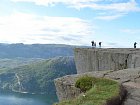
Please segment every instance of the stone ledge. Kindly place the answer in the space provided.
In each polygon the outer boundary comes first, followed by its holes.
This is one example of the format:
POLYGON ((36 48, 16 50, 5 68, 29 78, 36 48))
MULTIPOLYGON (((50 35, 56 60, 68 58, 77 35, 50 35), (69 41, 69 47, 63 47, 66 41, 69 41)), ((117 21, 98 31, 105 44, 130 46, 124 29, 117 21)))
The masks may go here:
MULTIPOLYGON (((72 88, 73 87, 74 87, 75 81, 80 77, 86 75, 102 78, 109 78, 119 82, 121 84, 126 88, 128 92, 127 97, 124 103, 124 105, 131 105, 127 103, 131 100, 133 100, 133 104, 134 105, 140 105, 140 103, 140 102, 136 100, 139 99, 140 99, 140 94, 137 94, 137 96, 132 94, 135 89, 135 93, 140 92, 140 87, 139 80, 137 83, 137 81, 140 77, 140 68, 134 68, 136 69, 132 68, 134 69, 127 69, 116 71, 98 71, 85 73, 81 74, 65 76, 61 78, 56 79, 55 81, 56 89, 57 89, 57 93, 59 100, 60 101, 67 98, 67 99, 69 98, 73 98, 79 95, 80 93, 78 89, 77 91, 77 88, 72 88), (70 92, 74 93, 74 95, 69 93, 72 93, 70 92), (71 88, 73 89, 71 90, 70 90, 71 88), (137 104, 138 102, 139 104, 137 104)), ((112 105, 117 105, 115 104, 109 104, 112 105)), ((112 99, 114 100, 118 99, 116 98, 117 99, 112 99)), ((132 101, 130 102, 131 104, 132 102, 132 101)), ((108 101, 111 102, 113 101, 108 101)))
POLYGON ((130 82, 127 82, 123 83, 124 88, 125 87, 134 88, 140 89, 140 83, 130 82))

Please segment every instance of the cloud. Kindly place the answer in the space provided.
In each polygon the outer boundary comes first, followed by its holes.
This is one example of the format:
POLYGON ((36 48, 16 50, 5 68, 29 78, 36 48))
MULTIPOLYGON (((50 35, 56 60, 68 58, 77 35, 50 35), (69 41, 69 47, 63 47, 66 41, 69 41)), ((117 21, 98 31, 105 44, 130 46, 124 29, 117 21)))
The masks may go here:
POLYGON ((86 44, 91 40, 94 34, 94 26, 90 24, 90 22, 86 20, 83 20, 79 18, 69 17, 52 17, 46 16, 40 17, 40 16, 22 13, 15 13, 9 16, 1 17, 0 18, 0 40, 1 42, 18 43, 51 43, 70 44, 80 44, 78 45, 86 44))
POLYGON ((12 0, 10 1, 17 2, 32 2, 36 4, 37 5, 41 5, 48 6, 54 4, 62 3, 70 6, 76 8, 91 8, 95 10, 112 10, 122 12, 136 11, 140 11, 140 8, 135 0, 130 0, 126 2, 123 2, 123 0, 12 0))
POLYGON ((116 19, 123 16, 128 13, 131 12, 140 12, 140 8, 137 2, 135 1, 137 0, 130 0, 126 1, 122 0, 11 0, 14 2, 32 2, 36 4, 37 5, 49 6, 53 5, 54 6, 55 4, 62 3, 68 6, 69 7, 78 9, 85 8, 90 8, 94 11, 99 11, 102 13, 106 12, 105 13, 104 15, 100 15, 96 17, 99 19, 105 19, 106 17, 107 21, 109 19, 113 20, 111 19, 116 19), (114 15, 116 16, 111 16, 114 15))
POLYGON ((125 14, 117 14, 113 15, 110 15, 106 16, 108 15, 104 16, 99 16, 95 17, 95 19, 108 20, 113 20, 121 17, 125 14))
POLYGON ((137 35, 135 34, 140 34, 140 29, 123 29, 120 31, 128 34, 132 34, 137 35))
POLYGON ((137 4, 135 0, 131 0, 127 2, 116 2, 114 3, 113 1, 109 0, 98 0, 98 2, 89 2, 91 1, 85 2, 79 2, 76 4, 72 4, 76 6, 74 7, 81 8, 91 8, 95 10, 108 10, 120 12, 125 12, 136 11, 140 11, 140 9, 137 4))

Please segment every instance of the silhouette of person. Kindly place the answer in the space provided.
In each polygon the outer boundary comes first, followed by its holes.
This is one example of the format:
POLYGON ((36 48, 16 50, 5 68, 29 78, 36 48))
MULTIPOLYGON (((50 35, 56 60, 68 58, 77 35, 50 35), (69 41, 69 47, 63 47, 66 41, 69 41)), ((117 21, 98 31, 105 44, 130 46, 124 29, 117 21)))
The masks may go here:
POLYGON ((101 47, 101 43, 103 42, 99 42, 99 47, 101 47))
POLYGON ((134 48, 136 48, 136 43, 137 45, 136 41, 134 44, 134 48))
POLYGON ((91 41, 92 45, 93 48, 94 45, 94 41, 91 41))
POLYGON ((96 49, 96 43, 95 41, 94 46, 96 49))

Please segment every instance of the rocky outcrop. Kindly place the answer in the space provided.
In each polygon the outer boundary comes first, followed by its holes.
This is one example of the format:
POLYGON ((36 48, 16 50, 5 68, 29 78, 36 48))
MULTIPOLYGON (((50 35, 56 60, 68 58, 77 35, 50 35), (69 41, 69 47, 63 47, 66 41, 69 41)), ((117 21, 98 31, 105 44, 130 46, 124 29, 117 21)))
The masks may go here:
POLYGON ((84 48, 76 48, 75 51, 75 60, 77 69, 77 73, 82 73, 94 71, 113 70, 120 70, 130 68, 140 67, 140 49, 120 49, 104 49, 84 48))
POLYGON ((59 101, 73 98, 79 95, 80 94, 80 90, 76 89, 74 85, 77 79, 82 76, 84 75, 88 75, 96 77, 113 79, 114 80, 119 82, 122 86, 126 88, 128 94, 124 102, 123 101, 123 105, 140 105, 140 80, 140 49, 120 49, 122 48, 116 49, 104 49, 84 48, 78 48, 76 49, 75 50, 75 59, 77 71, 78 74, 76 75, 71 75, 56 79, 55 78, 55 82, 57 93, 59 100, 59 101))
POLYGON ((72 75, 74 76, 69 75, 71 76, 67 76, 60 78, 55 79, 55 82, 54 80, 57 92, 57 94, 59 101, 70 99, 72 99, 76 97, 81 93, 80 90, 81 89, 76 88, 75 85, 76 80, 77 76, 78 75, 72 75))
POLYGON ((71 99, 79 95, 80 93, 80 92, 77 88, 76 89, 74 85, 77 79, 82 76, 87 75, 97 77, 103 78, 107 78, 112 79, 119 82, 124 87, 125 87, 128 92, 127 96, 125 100, 124 105, 133 105, 129 103, 133 103, 135 105, 140 105, 140 100, 139 102, 140 98, 140 94, 138 94, 140 91, 140 68, 129 68, 131 69, 127 69, 116 71, 98 71, 83 73, 84 74, 71 75, 65 76, 61 78, 55 79, 55 83, 57 88, 57 94, 60 102, 61 101, 67 99, 71 99), (139 104, 137 104, 138 102, 139 104), (75 94, 72 94, 73 93, 75 94))
POLYGON ((124 83, 124 84, 127 89, 127 93, 128 91, 126 99, 123 104, 124 105, 140 105, 140 84, 138 83, 131 82, 128 82, 124 83))

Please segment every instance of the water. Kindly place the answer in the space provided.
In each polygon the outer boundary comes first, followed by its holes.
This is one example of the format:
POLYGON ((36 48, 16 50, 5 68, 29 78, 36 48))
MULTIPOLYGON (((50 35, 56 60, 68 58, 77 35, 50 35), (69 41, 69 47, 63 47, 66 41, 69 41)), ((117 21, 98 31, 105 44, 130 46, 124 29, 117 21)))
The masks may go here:
POLYGON ((50 96, 44 95, 39 95, 25 94, 11 93, 9 93, 5 92, 7 93, 1 92, 0 93, 0 105, 53 105, 51 104, 57 101, 56 97, 52 96, 48 95, 50 96))

